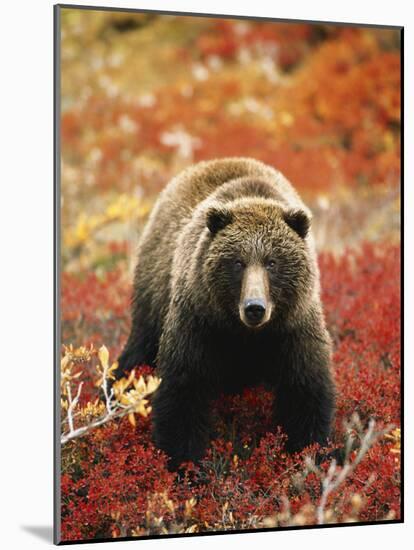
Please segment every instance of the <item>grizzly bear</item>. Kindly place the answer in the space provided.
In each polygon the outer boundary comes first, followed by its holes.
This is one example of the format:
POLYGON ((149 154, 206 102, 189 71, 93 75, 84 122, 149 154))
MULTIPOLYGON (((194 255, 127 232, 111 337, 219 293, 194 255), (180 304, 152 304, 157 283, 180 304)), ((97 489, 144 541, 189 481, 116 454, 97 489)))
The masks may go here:
POLYGON ((335 403, 335 390, 330 370, 331 342, 326 328, 320 297, 319 271, 311 227, 311 213, 292 186, 280 172, 256 160, 245 158, 228 158, 199 163, 185 170, 171 181, 161 193, 140 239, 133 291, 131 333, 119 361, 117 378, 138 364, 154 365, 162 381, 153 399, 153 436, 155 444, 169 456, 172 470, 187 460, 197 461, 203 457, 210 436, 210 403, 221 394, 238 392, 245 387, 264 383, 274 391, 274 424, 281 426, 287 435, 287 451, 297 451, 314 442, 324 444, 329 436, 335 403))

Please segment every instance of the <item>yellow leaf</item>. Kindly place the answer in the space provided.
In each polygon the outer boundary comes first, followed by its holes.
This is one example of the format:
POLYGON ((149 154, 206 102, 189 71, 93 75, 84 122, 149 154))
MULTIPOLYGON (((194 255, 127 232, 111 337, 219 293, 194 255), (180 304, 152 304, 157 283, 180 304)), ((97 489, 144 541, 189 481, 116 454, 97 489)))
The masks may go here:
POLYGON ((133 380, 135 376, 135 369, 131 369, 133 370, 131 371, 129 376, 127 380, 127 386, 129 386, 129 385, 133 380))
POLYGON ((70 356, 69 355, 65 355, 61 360, 61 368, 62 370, 66 368, 70 360, 70 356))
POLYGON ((134 386, 137 391, 141 393, 146 393, 146 384, 144 379, 141 375, 140 378, 138 380, 134 380, 134 386))
POLYGON ((130 403, 130 401, 127 395, 122 394, 119 396, 119 400, 121 404, 125 405, 129 405, 130 403))
POLYGON ((143 399, 143 400, 139 402, 137 406, 135 408, 135 412, 139 414, 144 417, 147 417, 149 412, 146 407, 146 405, 148 402, 147 400, 143 399))
POLYGON ((118 367, 118 363, 117 361, 112 364, 112 366, 108 369, 107 374, 107 378, 110 379, 115 380, 115 375, 114 377, 113 373, 118 367))
POLYGON ((161 379, 153 376, 149 375, 147 379, 147 393, 149 394, 154 392, 158 387, 160 385, 161 379))
POLYGON ((105 345, 102 345, 100 349, 99 350, 98 355, 101 363, 103 367, 107 367, 108 365, 109 358, 109 354, 108 350, 105 345))

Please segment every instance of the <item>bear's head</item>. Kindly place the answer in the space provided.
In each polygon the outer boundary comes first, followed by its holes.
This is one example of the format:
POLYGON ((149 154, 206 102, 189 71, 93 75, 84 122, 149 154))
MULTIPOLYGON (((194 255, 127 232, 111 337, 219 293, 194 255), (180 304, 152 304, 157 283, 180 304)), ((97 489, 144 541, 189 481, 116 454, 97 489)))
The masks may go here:
POLYGON ((282 321, 312 294, 314 277, 312 260, 307 243, 307 238, 310 227, 310 215, 302 209, 283 208, 277 201, 257 198, 246 198, 211 207, 207 210, 205 222, 209 233, 209 244, 203 264, 204 276, 210 298, 223 317, 253 329, 258 329, 267 325, 273 321, 282 321))

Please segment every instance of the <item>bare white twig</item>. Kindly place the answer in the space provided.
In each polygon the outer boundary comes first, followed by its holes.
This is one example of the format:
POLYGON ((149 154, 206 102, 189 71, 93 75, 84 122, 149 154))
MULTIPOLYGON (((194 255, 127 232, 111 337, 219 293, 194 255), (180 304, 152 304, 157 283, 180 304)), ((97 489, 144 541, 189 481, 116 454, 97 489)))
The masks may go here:
POLYGON ((67 416, 69 427, 69 433, 74 431, 73 412, 76 407, 79 400, 83 384, 83 382, 80 383, 78 387, 77 393, 74 399, 72 401, 72 396, 71 392, 70 383, 66 382, 66 387, 68 398, 68 409, 67 416))
POLYGON ((378 439, 394 428, 390 425, 384 429, 377 432, 374 431, 375 425, 375 420, 371 419, 369 423, 368 428, 361 440, 361 445, 355 458, 352 462, 348 459, 352 448, 352 436, 348 438, 346 446, 346 455, 345 462, 342 468, 337 468, 336 460, 332 460, 326 476, 322 479, 322 494, 316 511, 317 521, 319 525, 325 524, 325 509, 329 495, 338 489, 349 475, 352 473, 375 442, 378 439))
POLYGON ((84 435, 93 429, 102 425, 113 419, 119 418, 128 414, 132 412, 133 406, 126 409, 112 410, 112 412, 108 413, 94 421, 84 426, 80 427, 76 429, 71 429, 66 433, 61 436, 61 443, 62 445, 73 439, 82 435, 84 435))
POLYGON ((105 403, 108 414, 109 415, 110 415, 112 411, 111 400, 113 396, 113 389, 112 387, 109 394, 108 391, 108 377, 109 363, 108 363, 104 365, 103 370, 102 384, 101 385, 104 393, 105 399, 105 403))

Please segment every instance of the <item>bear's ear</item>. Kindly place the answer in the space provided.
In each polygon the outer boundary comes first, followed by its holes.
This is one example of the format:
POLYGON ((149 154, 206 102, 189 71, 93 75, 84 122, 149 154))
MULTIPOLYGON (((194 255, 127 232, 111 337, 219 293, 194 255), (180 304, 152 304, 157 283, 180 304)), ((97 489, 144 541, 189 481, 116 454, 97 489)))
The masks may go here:
POLYGON ((232 221, 233 217, 232 213, 228 210, 221 208, 217 207, 213 207, 208 210, 206 218, 206 225, 210 232, 214 235, 228 225, 232 221))
POLYGON ((311 220, 309 216, 305 211, 301 210, 287 210, 283 215, 284 220, 300 237, 304 239, 307 235, 310 228, 311 220))

